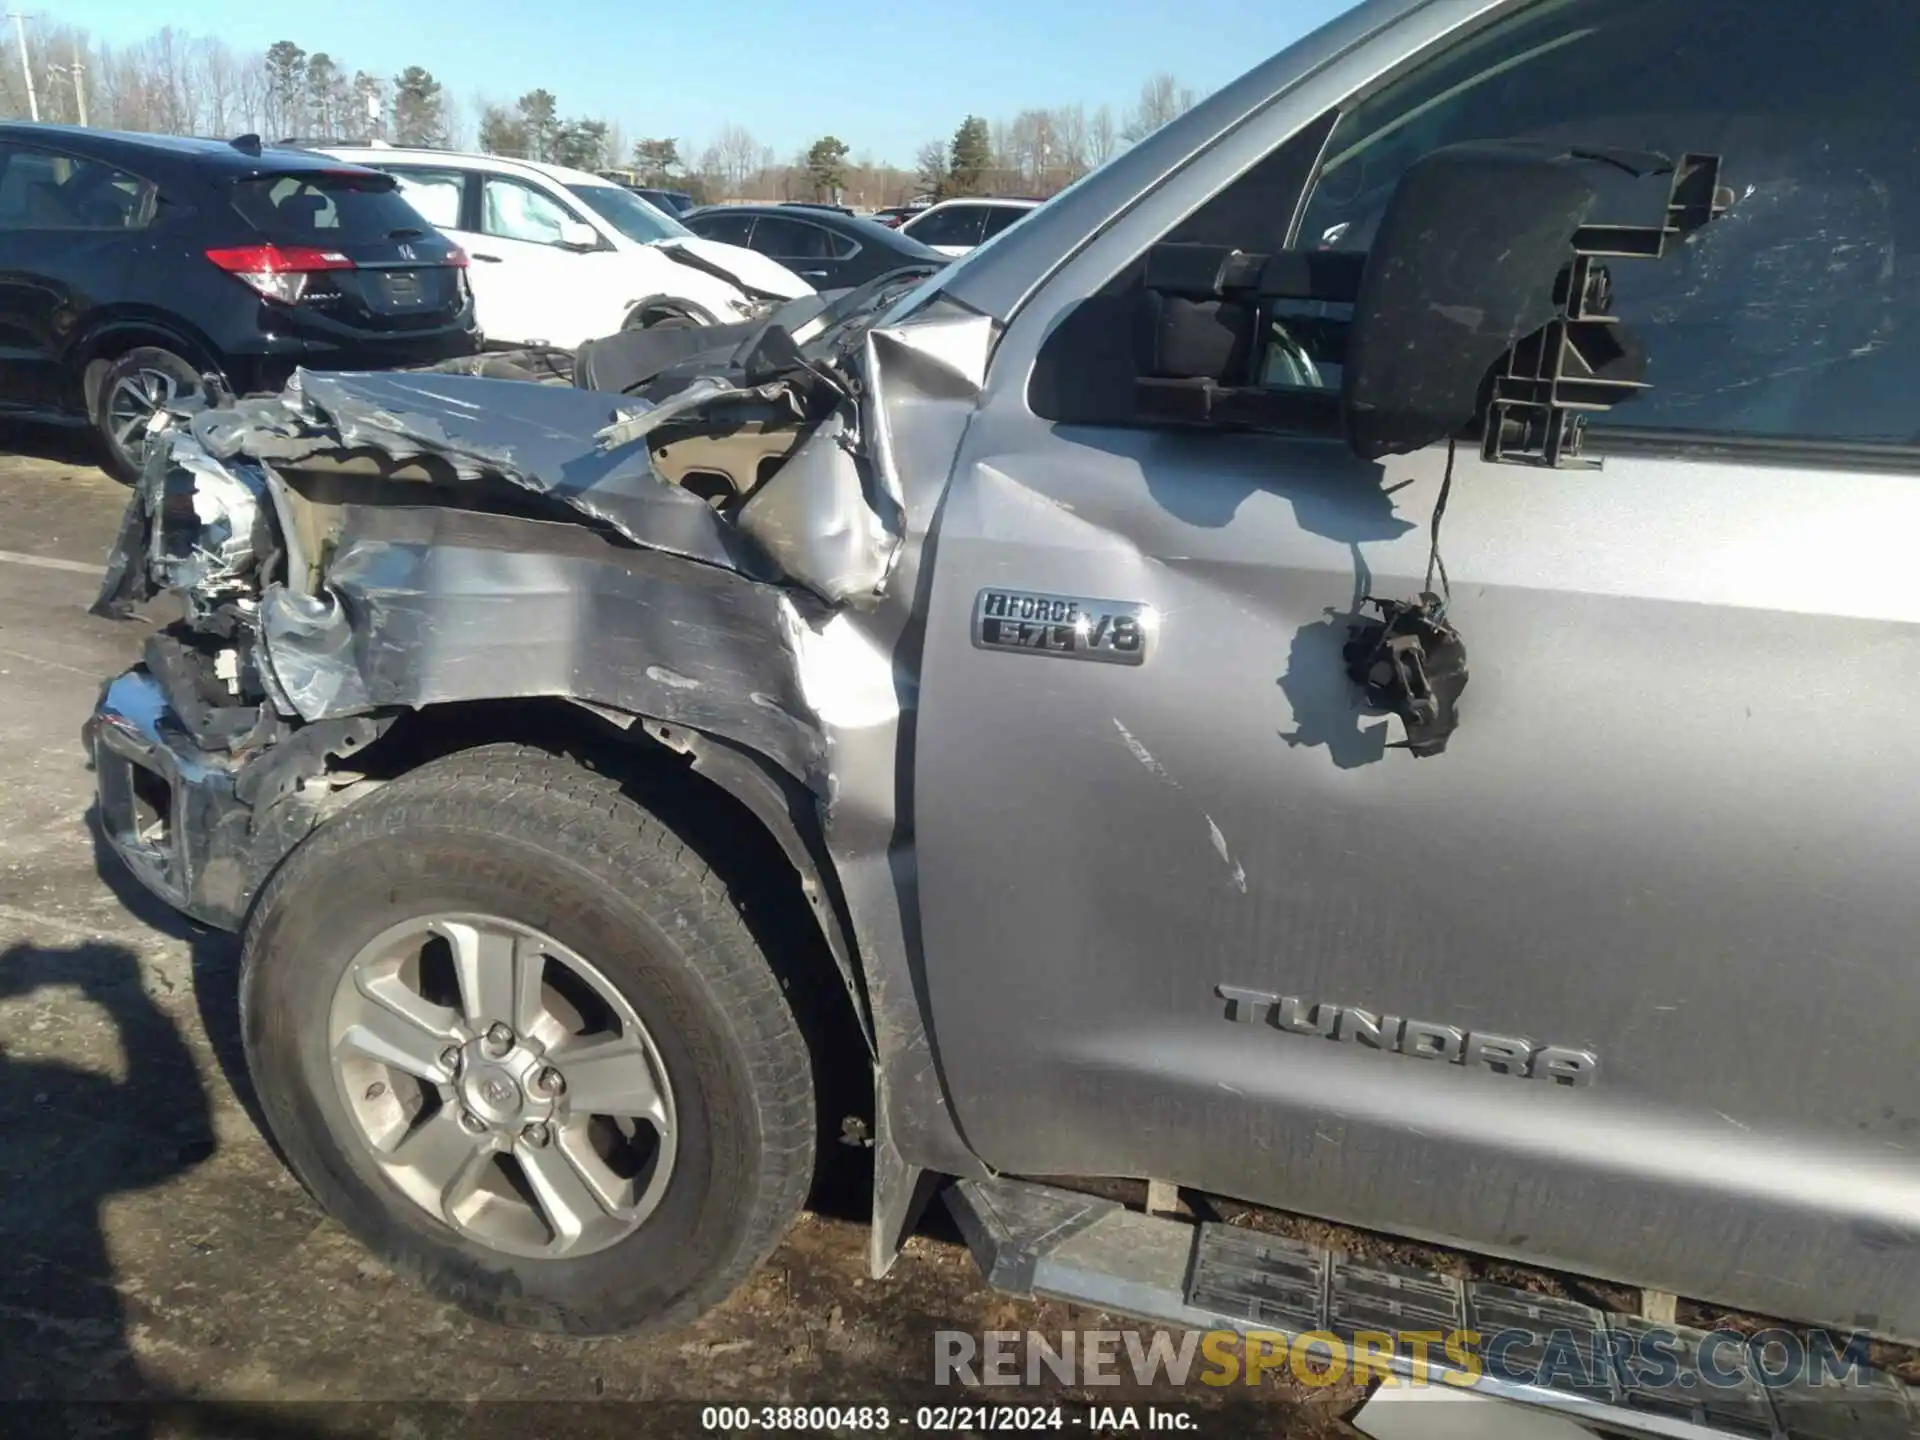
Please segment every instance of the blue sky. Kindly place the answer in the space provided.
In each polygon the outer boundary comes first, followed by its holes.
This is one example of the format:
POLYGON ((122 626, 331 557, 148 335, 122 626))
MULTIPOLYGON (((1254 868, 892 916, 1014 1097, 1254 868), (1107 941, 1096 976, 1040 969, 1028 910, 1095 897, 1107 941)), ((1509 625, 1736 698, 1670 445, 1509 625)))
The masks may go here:
MULTIPOLYGON (((948 137, 969 110, 995 120, 1028 106, 1107 102, 1122 110, 1151 72, 1169 70, 1202 96, 1349 6, 1350 0, 975 0, 962 4, 747 0, 622 4, 614 0, 332 0, 316 6, 263 5, 257 0, 199 0, 171 22, 192 34, 217 34, 237 49, 258 50, 282 38, 388 76, 415 62, 431 70, 470 114, 476 94, 507 99, 541 85, 557 94, 563 114, 599 115, 620 121, 628 136, 673 135, 694 152, 728 122, 741 124, 784 157, 823 133, 835 133, 860 154, 909 166, 924 140, 948 137)), ((144 39, 163 23, 151 0, 73 0, 45 13, 112 43, 144 39)))

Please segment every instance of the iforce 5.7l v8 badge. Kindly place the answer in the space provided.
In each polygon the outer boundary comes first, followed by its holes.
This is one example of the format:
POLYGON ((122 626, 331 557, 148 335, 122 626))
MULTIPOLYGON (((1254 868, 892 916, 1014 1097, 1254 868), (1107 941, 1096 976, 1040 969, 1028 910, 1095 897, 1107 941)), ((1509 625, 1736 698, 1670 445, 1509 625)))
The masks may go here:
POLYGON ((980 591, 973 616, 973 643, 979 649, 1126 665, 1142 665, 1148 655, 1157 621, 1151 607, 1142 604, 991 588, 980 591))

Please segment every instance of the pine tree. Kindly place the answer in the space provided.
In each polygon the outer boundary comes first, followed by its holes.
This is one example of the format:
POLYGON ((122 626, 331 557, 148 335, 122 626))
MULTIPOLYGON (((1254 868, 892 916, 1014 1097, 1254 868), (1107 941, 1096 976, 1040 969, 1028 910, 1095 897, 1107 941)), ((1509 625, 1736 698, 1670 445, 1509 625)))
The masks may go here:
POLYGON ((990 131, 987 121, 977 116, 969 115, 958 128, 951 143, 948 179, 946 194, 954 196, 974 195, 981 192, 985 177, 994 164, 990 131))
POLYGON ((845 163, 849 150, 848 144, 829 134, 815 141, 806 153, 805 166, 814 199, 836 200, 845 185, 845 163))
POLYGON ((445 101, 441 84, 424 67, 410 66, 402 71, 395 84, 394 117, 394 137, 397 144, 405 146, 439 147, 446 143, 448 128, 445 101))

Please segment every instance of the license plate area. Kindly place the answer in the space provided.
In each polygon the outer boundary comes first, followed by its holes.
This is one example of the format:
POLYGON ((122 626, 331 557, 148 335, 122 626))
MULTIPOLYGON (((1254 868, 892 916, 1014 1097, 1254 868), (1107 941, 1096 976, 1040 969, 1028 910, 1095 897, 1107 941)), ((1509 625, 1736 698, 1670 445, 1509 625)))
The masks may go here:
POLYGON ((374 272, 376 298, 381 308, 390 312, 419 309, 429 302, 429 290, 423 283, 419 272, 411 270, 385 270, 374 272))

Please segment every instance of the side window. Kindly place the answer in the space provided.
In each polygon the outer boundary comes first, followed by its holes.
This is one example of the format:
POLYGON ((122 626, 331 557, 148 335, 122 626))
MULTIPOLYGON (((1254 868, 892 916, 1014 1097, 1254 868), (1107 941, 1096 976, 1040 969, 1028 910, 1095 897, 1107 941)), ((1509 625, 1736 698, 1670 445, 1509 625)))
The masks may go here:
POLYGON ((1906 0, 1857 0, 1845 22, 1795 0, 1544 0, 1415 67, 1345 111, 1303 213, 1298 246, 1365 250, 1400 174, 1428 150, 1466 140, 1505 139, 1722 156, 1734 207, 1659 264, 1613 264, 1614 313, 1638 333, 1648 351, 1650 392, 1597 418, 1595 425, 1781 439, 1914 443, 1920 436, 1912 399, 1920 380, 1920 154, 1910 133, 1912 56, 1920 47, 1920 10, 1906 0))
POLYGON ((395 168, 389 172, 394 176, 399 194, 432 225, 441 229, 460 229, 465 178, 460 171, 395 168))
POLYGON ((820 226, 782 216, 762 216, 755 228, 755 248, 767 255, 778 258, 804 260, 826 260, 834 258, 834 237, 820 226))
POLYGON ((983 239, 990 239, 1012 226, 1031 212, 1026 207, 1002 206, 985 207, 986 213, 984 218, 983 239))
POLYGON ((687 222, 698 234, 711 240, 743 246, 747 245, 754 227, 754 216, 750 214, 719 213, 694 217, 687 222))
POLYGON ((981 242, 985 207, 974 205, 956 205, 949 208, 929 212, 910 229, 911 237, 930 246, 975 246, 981 242))
MULTIPOLYGON (((1036 415, 1056 422, 1087 425, 1129 425, 1141 422, 1134 402, 1143 340, 1148 332, 1143 320, 1145 259, 1143 251, 1096 293, 1084 298, 1065 313, 1044 340, 1029 378, 1028 402, 1036 415)), ((1330 111, 1315 119, 1223 187, 1159 237, 1159 241, 1224 246, 1263 254, 1286 248, 1294 213, 1338 115, 1330 111)), ((1270 344, 1262 372, 1273 377, 1273 360, 1293 347, 1270 344)), ((1322 368, 1323 383, 1335 372, 1322 368)))
POLYGON ((152 221, 156 196, 152 184, 99 161, 25 146, 0 146, 0 231, 129 230, 143 228, 152 221))
POLYGON ((489 175, 483 178, 482 229, 486 234, 527 242, 558 245, 564 226, 580 219, 553 197, 519 180, 489 175))

